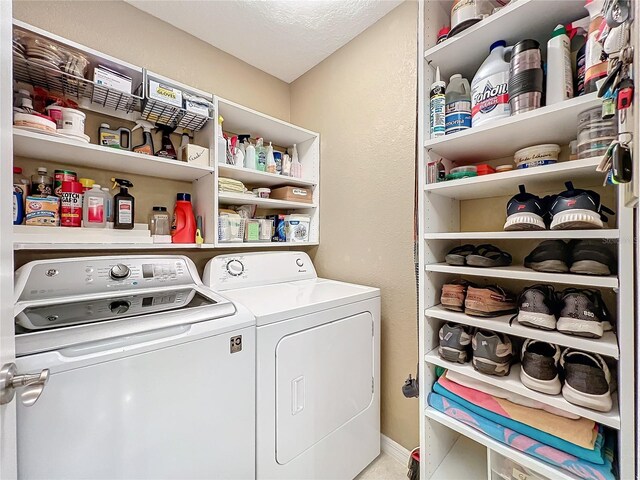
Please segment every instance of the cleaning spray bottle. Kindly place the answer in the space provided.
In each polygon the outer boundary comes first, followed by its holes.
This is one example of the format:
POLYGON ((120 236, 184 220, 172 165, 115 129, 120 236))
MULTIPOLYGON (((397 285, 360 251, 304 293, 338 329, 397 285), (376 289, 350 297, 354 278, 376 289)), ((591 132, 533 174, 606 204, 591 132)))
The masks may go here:
POLYGON ((292 148, 292 158, 290 170, 290 176, 296 178, 302 178, 302 166, 298 158, 297 147, 295 143, 292 148))
POLYGON ((164 125, 159 125, 158 128, 162 134, 162 146, 160 150, 155 153, 155 155, 163 158, 167 158, 177 160, 177 153, 173 144, 170 137, 171 134, 176 128, 164 125))
POLYGON ((275 161, 273 149, 272 142, 270 142, 268 148, 267 146, 266 167, 266 171, 269 173, 276 174, 277 172, 277 165, 275 161))
POLYGON ((132 188, 133 184, 129 180, 118 178, 111 178, 113 185, 112 189, 120 188, 120 191, 113 197, 114 221, 114 229, 134 229, 135 209, 135 198, 128 192, 128 188, 132 188))
POLYGON ((432 84, 430 90, 430 137, 434 138, 446 135, 445 134, 445 113, 446 95, 445 97, 446 86, 445 82, 440 78, 440 72, 439 67, 436 70, 435 80, 432 84))
POLYGON ((133 147, 133 151, 139 153, 150 155, 154 155, 154 149, 152 136, 151 131, 154 127, 154 126, 151 122, 141 119, 136 120, 136 126, 132 130, 132 132, 139 128, 143 128, 143 143, 133 147))

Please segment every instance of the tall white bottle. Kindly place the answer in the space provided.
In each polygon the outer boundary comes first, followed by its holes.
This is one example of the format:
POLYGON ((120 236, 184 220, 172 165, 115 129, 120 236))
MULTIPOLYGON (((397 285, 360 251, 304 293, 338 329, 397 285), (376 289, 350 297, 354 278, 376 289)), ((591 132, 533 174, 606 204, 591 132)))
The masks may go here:
POLYGON ((573 84, 570 40, 563 25, 558 25, 554 30, 550 39, 547 44, 547 66, 546 89, 546 105, 550 105, 564 101, 573 98, 573 84))
POLYGON ((255 147, 249 142, 245 147, 244 168, 255 169, 257 168, 256 163, 256 154, 255 147))

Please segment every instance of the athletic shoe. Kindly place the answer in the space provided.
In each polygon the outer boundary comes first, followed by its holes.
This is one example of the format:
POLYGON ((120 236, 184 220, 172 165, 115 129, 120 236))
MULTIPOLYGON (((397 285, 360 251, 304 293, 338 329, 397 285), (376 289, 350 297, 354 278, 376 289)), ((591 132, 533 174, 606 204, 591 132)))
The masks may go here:
POLYGON ((604 332, 611 329, 611 318, 606 306, 602 299, 600 292, 596 290, 588 290, 568 289, 562 292, 561 305, 557 326, 558 331, 567 334, 595 338, 601 338, 604 332))
POLYGON ((571 259, 570 250, 567 244, 561 240, 548 240, 540 243, 524 260, 524 266, 537 271, 555 273, 567 273, 571 264, 571 259))
POLYGON ((570 269, 571 273, 591 275, 611 275, 617 273, 617 261, 615 255, 604 244, 601 240, 591 240, 575 240, 570 242, 572 264, 570 269))
POLYGON ((469 357, 468 352, 471 341, 470 328, 459 324, 447 323, 439 329, 439 347, 438 351, 441 358, 451 362, 463 363, 467 362, 469 357))
POLYGON ((564 373, 565 382, 562 391, 563 397, 570 403, 603 412, 609 412, 613 406, 610 392, 611 384, 611 376, 608 366, 599 354, 583 352, 567 348, 562 354, 560 360, 560 365, 564 373))
POLYGON ((503 229, 507 231, 514 230, 546 230, 545 218, 547 215, 547 210, 543 201, 537 196, 526 192, 524 185, 519 185, 520 192, 511 198, 507 205, 507 218, 503 229))
POLYGON ((508 375, 513 356, 513 349, 512 344, 508 336, 504 334, 483 330, 476 332, 472 339, 472 363, 474 368, 479 372, 491 375, 502 376, 508 375))
POLYGON ((550 205, 549 212, 552 219, 550 229, 592 229, 603 228, 603 220, 607 222, 607 218, 601 213, 604 211, 613 215, 614 212, 601 204, 599 194, 591 190, 575 189, 571 181, 565 183, 567 190, 558 194, 550 205))
POLYGON ((480 287, 468 286, 465 302, 465 313, 468 315, 486 317, 493 317, 516 312, 516 298, 510 293, 497 286, 480 287))
POLYGON ((522 383, 529 389, 552 395, 558 395, 561 391, 561 384, 558 372, 558 364, 561 353, 558 346, 545 342, 537 340, 526 340, 522 348, 522 352, 520 378, 522 383))
POLYGON ((535 285, 525 289, 519 296, 518 301, 518 311, 517 320, 520 324, 536 328, 547 330, 554 330, 556 327, 556 318, 557 302, 556 293, 552 285, 535 285))
POLYGON ((464 311, 464 307, 467 290, 470 284, 467 280, 456 280, 442 286, 441 303, 442 307, 449 310, 461 312, 464 311))

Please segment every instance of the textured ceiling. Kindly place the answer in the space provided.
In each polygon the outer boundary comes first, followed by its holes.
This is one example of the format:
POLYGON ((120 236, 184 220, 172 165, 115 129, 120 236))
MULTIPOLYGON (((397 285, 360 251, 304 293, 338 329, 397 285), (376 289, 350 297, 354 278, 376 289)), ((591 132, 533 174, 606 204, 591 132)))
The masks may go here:
POLYGON ((288 83, 293 81, 344 45, 400 4, 402 0, 191 0, 184 1, 168 0, 126 0, 129 4, 203 40, 208 43, 288 83))

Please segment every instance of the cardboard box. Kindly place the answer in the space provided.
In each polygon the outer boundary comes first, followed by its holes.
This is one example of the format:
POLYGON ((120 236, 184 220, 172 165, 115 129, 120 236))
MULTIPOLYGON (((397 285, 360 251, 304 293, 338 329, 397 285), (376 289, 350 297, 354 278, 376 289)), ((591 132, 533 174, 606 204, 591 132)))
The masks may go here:
POLYGON ((131 78, 109 69, 103 66, 98 66, 94 68, 94 81, 96 84, 120 91, 131 94, 132 84, 132 80, 131 78))
POLYGON ((60 226, 59 211, 59 198, 54 196, 43 197, 27 196, 26 201, 26 225, 51 226, 60 226))
POLYGON ((182 91, 176 88, 153 80, 149 80, 149 98, 156 100, 178 107, 182 108, 182 91))
POLYGON ((270 198, 273 199, 282 200, 305 203, 312 203, 312 192, 310 188, 297 187, 291 186, 287 186, 271 190, 270 198))
POLYGON ((192 165, 202 166, 206 167, 210 166, 209 149, 197 145, 189 144, 180 149, 180 159, 192 165))

